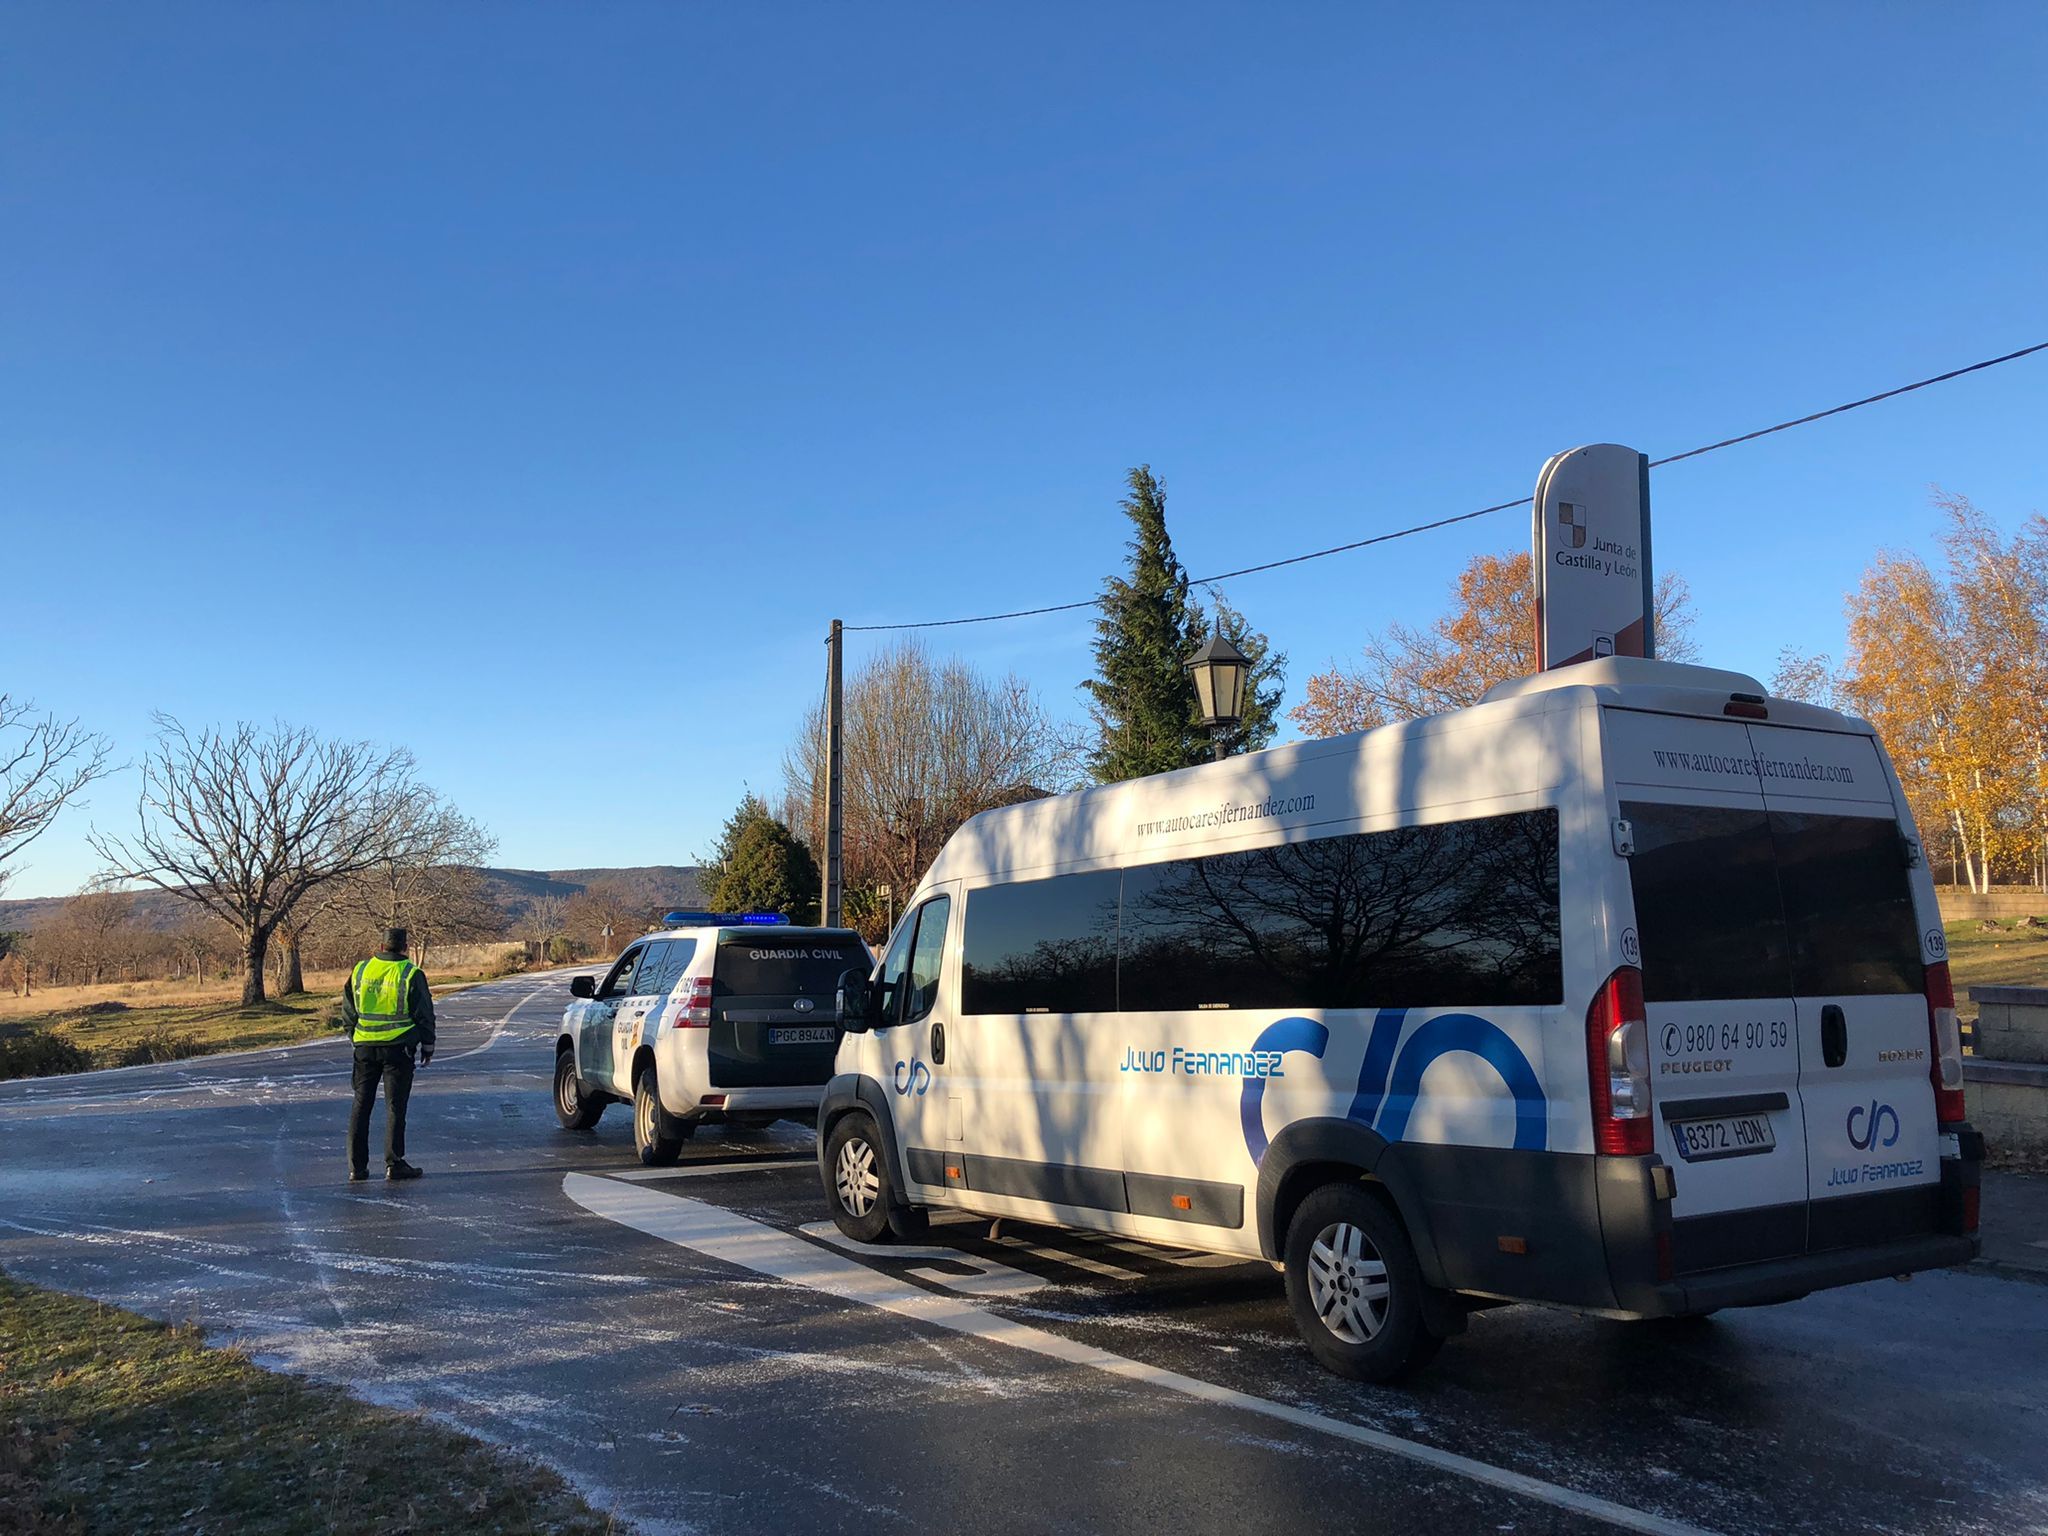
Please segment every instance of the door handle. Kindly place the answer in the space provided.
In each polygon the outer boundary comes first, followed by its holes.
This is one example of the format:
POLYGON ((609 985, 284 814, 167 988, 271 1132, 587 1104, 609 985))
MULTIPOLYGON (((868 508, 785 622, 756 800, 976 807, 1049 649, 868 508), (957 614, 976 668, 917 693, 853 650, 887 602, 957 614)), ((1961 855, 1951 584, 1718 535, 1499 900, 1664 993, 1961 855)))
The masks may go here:
POLYGON ((932 1061, 936 1066, 945 1062, 945 1035, 943 1023, 935 1022, 931 1025, 929 1039, 929 1052, 932 1061))
POLYGON ((1821 1023, 1821 1040, 1825 1066, 1839 1069, 1845 1062, 1849 1051, 1845 1013, 1839 1004, 1827 1004, 1822 1008, 1821 1023))

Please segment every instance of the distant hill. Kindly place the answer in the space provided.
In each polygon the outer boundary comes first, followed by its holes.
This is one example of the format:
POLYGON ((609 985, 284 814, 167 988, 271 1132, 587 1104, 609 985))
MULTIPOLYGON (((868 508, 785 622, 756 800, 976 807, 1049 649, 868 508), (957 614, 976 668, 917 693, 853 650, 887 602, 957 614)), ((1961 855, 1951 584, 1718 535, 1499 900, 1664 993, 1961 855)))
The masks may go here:
MULTIPOLYGON (((612 883, 624 889, 656 919, 665 910, 703 906, 704 901, 697 866, 645 866, 613 869, 596 868, 550 871, 485 868, 482 872, 493 900, 504 915, 507 931, 517 927, 536 897, 550 894, 568 898, 597 883, 612 883)), ((165 891, 143 890, 135 894, 134 920, 145 929, 171 931, 194 909, 165 891)), ((0 900, 0 932, 19 931, 32 932, 52 918, 66 897, 0 900)))

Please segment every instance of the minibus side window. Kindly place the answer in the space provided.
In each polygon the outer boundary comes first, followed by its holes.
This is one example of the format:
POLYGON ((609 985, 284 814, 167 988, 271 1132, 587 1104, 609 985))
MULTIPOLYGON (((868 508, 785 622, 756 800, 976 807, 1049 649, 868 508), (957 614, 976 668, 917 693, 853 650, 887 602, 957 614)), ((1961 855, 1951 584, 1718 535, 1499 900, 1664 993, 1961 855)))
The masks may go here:
POLYGON ((981 888, 967 893, 964 926, 961 1013, 971 1015, 1112 1011, 1116 1006, 1116 942, 1121 872, 1106 870, 981 888))
POLYGON ((1297 1007, 1502 1006, 1557 1003, 1562 996, 1557 813, 1547 810, 1334 837, 1127 869, 1119 941, 1119 1006, 1125 1010, 1297 1007))
POLYGON ((918 913, 916 938, 911 950, 909 966, 909 983, 904 1016, 905 1022, 915 1023, 928 1016, 936 1002, 946 932, 950 911, 950 896, 939 896, 925 903, 918 913))

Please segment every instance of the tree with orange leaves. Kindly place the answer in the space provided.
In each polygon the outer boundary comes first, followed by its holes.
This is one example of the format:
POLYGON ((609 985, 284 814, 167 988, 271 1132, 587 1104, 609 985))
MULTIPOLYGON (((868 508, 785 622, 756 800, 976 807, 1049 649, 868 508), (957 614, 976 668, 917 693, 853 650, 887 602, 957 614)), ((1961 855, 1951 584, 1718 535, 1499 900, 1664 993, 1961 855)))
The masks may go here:
MULTIPOLYGON (((1479 554, 1468 561, 1455 580, 1450 610, 1421 629, 1397 623, 1366 641, 1363 664, 1352 668, 1332 667, 1307 679, 1305 701, 1289 713, 1308 737, 1324 737, 1439 713, 1476 703, 1493 684, 1535 672, 1534 605, 1530 555, 1526 551, 1508 555, 1479 554)), ((1654 605, 1657 652, 1665 660, 1695 660, 1689 590, 1682 578, 1668 574, 1657 582, 1654 605)))

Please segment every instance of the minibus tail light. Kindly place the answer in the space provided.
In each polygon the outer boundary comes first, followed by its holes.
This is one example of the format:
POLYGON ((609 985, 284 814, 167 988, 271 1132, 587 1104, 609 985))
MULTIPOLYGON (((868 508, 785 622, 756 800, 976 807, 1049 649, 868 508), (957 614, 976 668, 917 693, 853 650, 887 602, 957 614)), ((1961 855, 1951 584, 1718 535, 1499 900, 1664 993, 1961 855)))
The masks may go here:
POLYGON ((1607 1155, 1648 1155, 1654 1148, 1648 1039, 1640 971, 1632 966, 1617 969, 1598 990, 1587 1015, 1589 1079, 1596 1152, 1607 1155))
POLYGON ((712 981, 709 976, 694 979, 684 1010, 678 1020, 677 1028, 708 1028, 711 1021, 712 981))
POLYGON ((1930 1075, 1934 1089, 1938 1123, 1951 1124, 1965 1120, 1961 1039, 1950 969, 1945 961, 1926 966, 1925 984, 1930 1036, 1930 1075))

